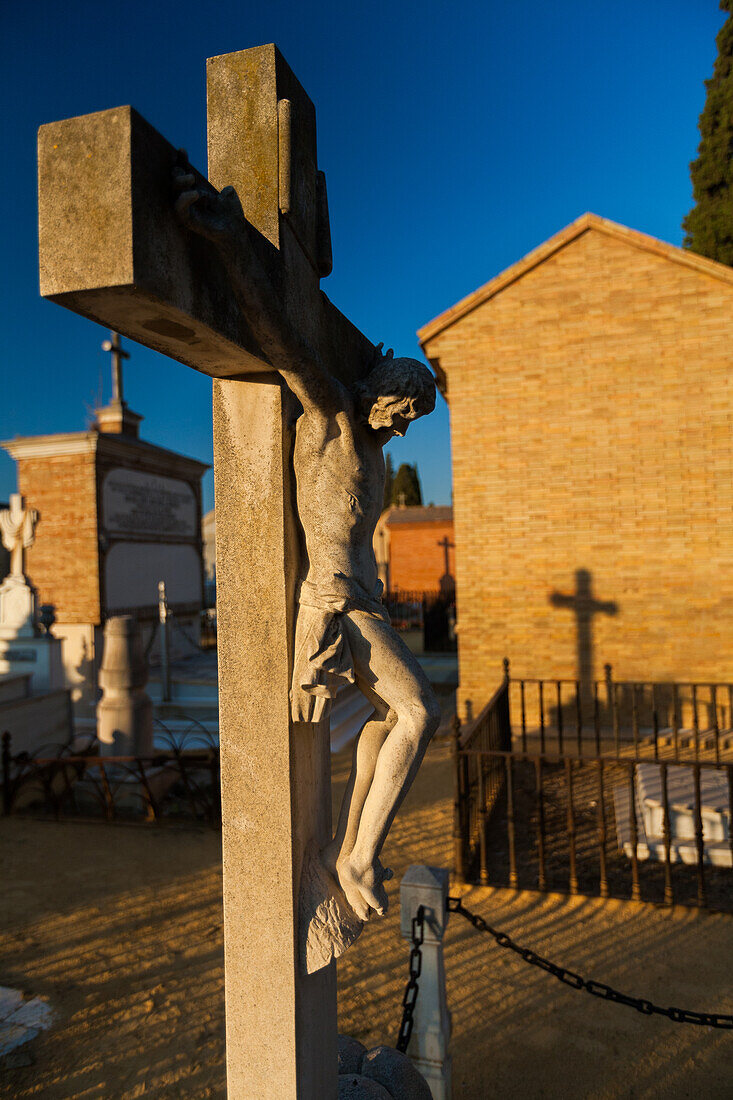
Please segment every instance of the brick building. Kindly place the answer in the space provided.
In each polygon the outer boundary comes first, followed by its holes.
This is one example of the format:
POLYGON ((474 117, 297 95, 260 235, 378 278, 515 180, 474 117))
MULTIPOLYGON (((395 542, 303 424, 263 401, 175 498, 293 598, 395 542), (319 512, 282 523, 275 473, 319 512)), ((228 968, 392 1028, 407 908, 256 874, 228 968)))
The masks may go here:
POLYGON ((602 673, 602 663, 610 662, 618 679, 730 680, 733 667, 733 270, 591 214, 586 215, 420 330, 419 339, 451 408, 461 699, 480 709, 499 680, 502 657, 509 656, 516 676, 585 678, 602 673))
POLYGON ((386 520, 389 550, 389 587, 393 590, 432 592, 445 589, 452 590, 455 586, 454 546, 452 507, 432 506, 396 506, 389 509, 386 520))
POLYGON ((52 632, 63 641, 62 652, 67 682, 76 701, 89 701, 95 697, 97 668, 102 651, 102 626, 109 615, 133 614, 142 623, 144 639, 148 639, 157 619, 158 581, 165 580, 169 604, 181 625, 198 631, 203 592, 201 520, 201 480, 207 465, 137 438, 141 416, 132 412, 122 399, 114 399, 110 405, 97 411, 96 425, 86 431, 14 438, 1 445, 17 461, 19 493, 40 513, 36 540, 26 554, 27 572, 42 602, 54 605, 56 620, 52 632))

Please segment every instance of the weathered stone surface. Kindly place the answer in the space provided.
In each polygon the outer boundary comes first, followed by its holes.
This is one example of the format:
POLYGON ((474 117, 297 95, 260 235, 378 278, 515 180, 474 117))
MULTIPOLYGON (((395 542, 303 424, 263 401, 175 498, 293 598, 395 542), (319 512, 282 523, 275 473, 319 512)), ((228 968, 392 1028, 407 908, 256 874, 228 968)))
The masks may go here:
POLYGON ((347 1036, 338 1035, 338 1069, 339 1075, 352 1074, 359 1074, 362 1061, 367 1048, 357 1040, 347 1036))
MULTIPOLYGON (((178 360, 216 377, 262 369, 262 364, 250 355, 253 349, 238 308, 230 292, 221 263, 209 243, 181 232, 170 202, 170 174, 178 152, 131 107, 120 107, 41 126, 39 133, 39 231, 41 293, 52 300, 178 360)), ((198 176, 201 186, 208 186, 203 176, 198 176)))
POLYGON ((322 864, 318 851, 314 845, 310 845, 305 855, 300 884, 299 915, 299 958, 306 973, 311 974, 325 966, 333 959, 338 958, 355 942, 363 928, 363 922, 357 918, 349 905, 338 883, 322 864))
POLYGON ((338 1077, 338 1100, 397 1100, 397 1094, 392 1094, 377 1082, 361 1075, 348 1075, 338 1077))
POLYGON ((391 1096, 400 1100, 432 1100, 430 1088, 408 1057, 395 1049, 385 1046, 379 1046, 368 1052, 362 1061, 361 1072, 364 1077, 380 1084, 391 1096))

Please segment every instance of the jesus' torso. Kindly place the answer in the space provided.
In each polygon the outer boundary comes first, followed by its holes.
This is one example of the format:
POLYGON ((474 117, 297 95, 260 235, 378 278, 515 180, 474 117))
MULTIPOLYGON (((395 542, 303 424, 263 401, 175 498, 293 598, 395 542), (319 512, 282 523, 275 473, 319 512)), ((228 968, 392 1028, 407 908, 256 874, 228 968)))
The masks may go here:
POLYGON ((298 511, 305 538, 308 562, 305 579, 320 591, 347 598, 375 592, 378 576, 373 544, 373 534, 383 506, 385 467, 381 441, 378 434, 357 418, 352 408, 347 408, 327 418, 304 413, 297 423, 294 458, 298 511))

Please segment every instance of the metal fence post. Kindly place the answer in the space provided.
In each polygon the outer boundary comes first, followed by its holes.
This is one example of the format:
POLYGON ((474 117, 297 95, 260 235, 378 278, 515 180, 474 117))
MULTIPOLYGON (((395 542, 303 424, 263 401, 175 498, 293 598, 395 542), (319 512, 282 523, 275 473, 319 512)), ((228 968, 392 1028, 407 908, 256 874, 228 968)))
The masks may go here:
POLYGON ((449 889, 449 870, 419 865, 410 866, 401 881, 401 933, 412 947, 412 921, 421 905, 425 911, 421 971, 418 981, 419 989, 413 1016, 413 1028, 407 1053, 430 1087, 433 1100, 450 1100, 452 1095, 449 1044, 451 1029, 451 1018, 447 1003, 443 945, 443 936, 448 919, 447 900, 449 889))
POLYGON ((465 846, 463 825, 464 817, 464 808, 463 801, 465 797, 462 781, 461 734, 461 724, 457 715, 453 717, 452 728, 452 746, 454 777, 453 843, 453 871, 457 881, 461 882, 465 881, 466 868, 465 861, 465 846))
POLYGON ((171 702, 170 662, 169 639, 169 611, 164 580, 158 583, 159 607, 160 638, 162 702, 171 702))
POLYGON ((11 761, 11 752, 10 748, 11 740, 11 735, 9 731, 5 731, 2 735, 2 768, 3 790, 3 812, 5 816, 11 813, 11 777, 10 773, 11 761))

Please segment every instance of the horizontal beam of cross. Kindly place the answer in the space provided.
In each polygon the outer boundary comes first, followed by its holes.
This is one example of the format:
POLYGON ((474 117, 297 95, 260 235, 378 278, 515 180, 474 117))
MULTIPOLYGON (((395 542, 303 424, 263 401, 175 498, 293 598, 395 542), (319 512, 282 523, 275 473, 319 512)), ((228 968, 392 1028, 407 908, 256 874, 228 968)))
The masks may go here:
MULTIPOLYGON (((183 229, 175 216, 171 186, 172 169, 179 161, 179 152, 132 107, 120 107, 41 126, 39 133, 39 226, 41 295, 212 377, 226 378, 272 370, 251 333, 234 296, 217 249, 212 243, 183 229)), ((341 377, 365 372, 373 356, 373 346, 336 308, 320 290, 311 262, 284 263, 282 253, 261 232, 251 234, 283 307, 332 372, 341 377)), ((198 188, 214 190, 202 174, 195 172, 198 188)))

